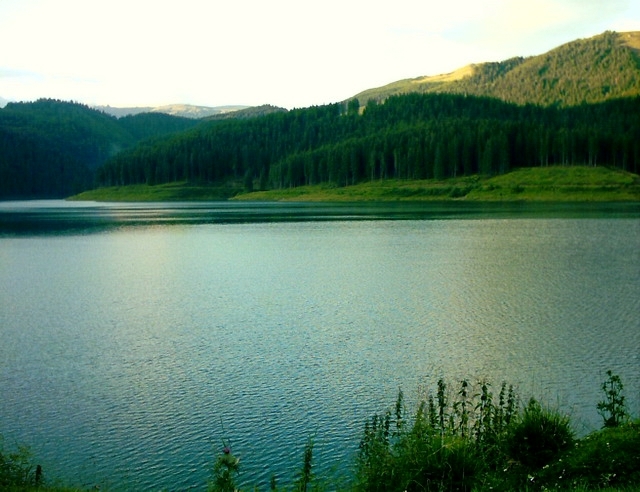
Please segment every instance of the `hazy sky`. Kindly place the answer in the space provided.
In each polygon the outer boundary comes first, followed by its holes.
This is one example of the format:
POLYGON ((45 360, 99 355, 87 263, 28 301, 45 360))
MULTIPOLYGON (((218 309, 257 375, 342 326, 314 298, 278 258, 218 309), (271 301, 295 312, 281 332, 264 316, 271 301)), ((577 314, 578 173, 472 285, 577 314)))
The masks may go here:
POLYGON ((625 31, 640 30, 640 0, 396 0, 384 2, 371 0, 0 0, 0 98, 12 100, 32 100, 43 97, 115 106, 133 106, 184 103, 209 106, 271 104, 289 108, 339 102, 363 90, 404 78, 446 73, 470 63, 503 60, 513 56, 540 54, 571 40, 597 35, 606 30, 625 31))

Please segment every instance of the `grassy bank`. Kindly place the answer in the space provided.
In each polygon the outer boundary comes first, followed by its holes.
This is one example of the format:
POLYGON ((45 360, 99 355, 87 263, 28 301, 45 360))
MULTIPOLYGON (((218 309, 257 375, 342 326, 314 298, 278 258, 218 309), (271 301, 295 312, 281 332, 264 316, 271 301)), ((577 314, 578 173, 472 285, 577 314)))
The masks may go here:
POLYGON ((640 200, 640 176, 622 171, 599 167, 571 166, 567 167, 524 168, 503 175, 492 177, 473 176, 438 180, 381 180, 340 187, 325 185, 305 186, 287 189, 264 191, 237 195, 234 199, 241 200, 306 201, 424 201, 458 200, 477 201, 556 201, 561 202, 596 201, 607 202, 640 200))
MULTIPOLYGON (((560 491, 577 490, 640 491, 640 421, 631 419, 626 408, 622 380, 609 370, 602 385, 603 397, 594 407, 603 418, 603 428, 578 439, 569 414, 530 398, 523 403, 512 385, 492 386, 489 382, 464 380, 449 384, 442 380, 417 403, 417 409, 408 412, 403 393, 399 391, 395 406, 365 422, 357 455, 352 463, 340 463, 340 468, 356 470, 352 478, 335 480, 314 474, 312 438, 307 442, 294 483, 282 485, 274 475, 268 484, 255 484, 241 473, 243 465, 226 442, 212 465, 210 480, 200 488, 212 492, 233 492, 239 490, 279 490, 283 491, 338 490, 353 492, 464 491, 560 491)), ((0 490, 44 490, 58 492, 78 490, 49 484, 26 448, 5 452, 0 439, 0 490)))
POLYGON ((622 171, 599 167, 572 166, 574 167, 556 167, 526 168, 488 179, 470 192, 467 198, 475 200, 496 200, 569 201, 635 201, 640 200, 640 176, 622 171))
POLYGON ((233 182, 208 186, 181 182, 153 186, 143 185, 104 188, 88 191, 70 198, 74 200, 119 201, 161 201, 200 200, 291 201, 339 202, 358 201, 432 201, 455 200, 480 201, 554 201, 561 202, 596 201, 605 202, 640 201, 640 176, 619 170, 597 167, 573 166, 560 167, 523 168, 503 175, 491 177, 474 176, 436 180, 380 180, 339 187, 328 184, 243 193, 241 183, 233 182))
POLYGON ((107 187, 90 190, 68 198, 68 200, 77 200, 127 202, 181 201, 225 201, 241 192, 241 187, 233 182, 214 185, 204 185, 185 182, 174 182, 154 186, 146 185, 138 185, 107 187))

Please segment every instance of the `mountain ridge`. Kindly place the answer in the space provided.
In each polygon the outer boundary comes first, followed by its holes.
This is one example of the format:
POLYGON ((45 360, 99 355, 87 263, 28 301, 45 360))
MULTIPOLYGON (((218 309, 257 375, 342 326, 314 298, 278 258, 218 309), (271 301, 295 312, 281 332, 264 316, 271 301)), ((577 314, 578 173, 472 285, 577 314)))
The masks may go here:
POLYGON ((126 116, 135 115, 143 113, 160 113, 167 114, 174 116, 198 119, 217 115, 221 115, 249 108, 249 106, 239 105, 228 105, 211 107, 177 103, 168 105, 156 106, 116 107, 108 105, 102 105, 92 106, 93 108, 119 118, 126 116))
POLYGON ((515 57, 498 62, 489 62, 467 65, 450 73, 399 80, 380 87, 365 90, 349 99, 357 99, 363 107, 369 100, 382 101, 393 95, 412 93, 449 93, 493 97, 512 103, 566 106, 602 102, 610 99, 640 95, 640 31, 619 33, 607 31, 599 35, 566 43, 540 55, 525 57, 515 57))

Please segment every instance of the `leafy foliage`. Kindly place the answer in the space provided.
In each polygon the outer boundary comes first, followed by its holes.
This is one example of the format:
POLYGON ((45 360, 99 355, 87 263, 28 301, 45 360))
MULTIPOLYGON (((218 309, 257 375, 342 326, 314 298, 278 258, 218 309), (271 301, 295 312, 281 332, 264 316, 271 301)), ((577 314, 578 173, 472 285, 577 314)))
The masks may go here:
POLYGON ((302 466, 299 472, 298 478, 295 484, 295 490, 298 492, 307 492, 309 486, 313 478, 312 465, 313 467, 313 440, 310 438, 305 446, 302 466))
POLYGON ((615 487, 620 491, 622 487, 637 486, 640 482, 640 422, 629 422, 617 427, 607 427, 600 431, 592 433, 576 442, 574 446, 559 459, 538 473, 538 480, 563 489, 573 489, 579 485, 587 489, 600 489, 604 487, 615 487))
MULTIPOLYGON (((607 427, 576 441, 569 417, 554 409, 546 408, 533 398, 521 409, 512 386, 503 384, 497 398, 493 393, 489 384, 483 381, 477 382, 475 393, 467 380, 461 381, 457 394, 451 395, 444 381, 440 380, 434 393, 421 403, 410 425, 404 414, 403 395, 399 393, 394 412, 388 411, 382 416, 374 416, 365 426, 357 463, 357 490, 369 491, 456 490, 571 490, 581 487, 586 490, 614 487, 636 486, 640 480, 640 426, 638 422, 626 422, 615 427, 607 427)), ((609 380, 602 385, 607 399, 621 388, 620 378, 608 370, 609 380)))
POLYGON ((33 464, 31 451, 26 446, 18 446, 15 450, 9 451, 5 451, 1 434, 0 437, 0 489, 4 490, 12 488, 16 489, 21 487, 36 486, 40 484, 42 480, 42 469, 38 466, 33 464))

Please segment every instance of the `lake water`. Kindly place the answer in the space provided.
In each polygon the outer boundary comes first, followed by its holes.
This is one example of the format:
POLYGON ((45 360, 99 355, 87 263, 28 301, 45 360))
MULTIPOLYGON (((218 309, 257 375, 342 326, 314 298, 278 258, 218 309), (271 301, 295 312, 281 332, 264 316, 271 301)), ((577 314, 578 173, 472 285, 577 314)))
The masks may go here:
POLYGON ((142 490, 203 489, 215 456, 227 438, 242 462, 241 482, 266 488, 273 473, 285 484, 301 465, 304 444, 313 435, 315 472, 348 474, 366 418, 390 408, 400 387, 410 402, 442 377, 451 382, 463 378, 491 380, 496 391, 503 380, 517 385, 523 398, 533 394, 571 413, 581 434, 601 426, 595 407, 607 368, 621 375, 632 411, 640 414, 640 204, 599 205, 521 205, 418 204, 354 205, 203 203, 157 204, 106 204, 48 201, 0 203, 0 430, 7 446, 16 441, 29 445, 46 472, 75 485, 142 490))

